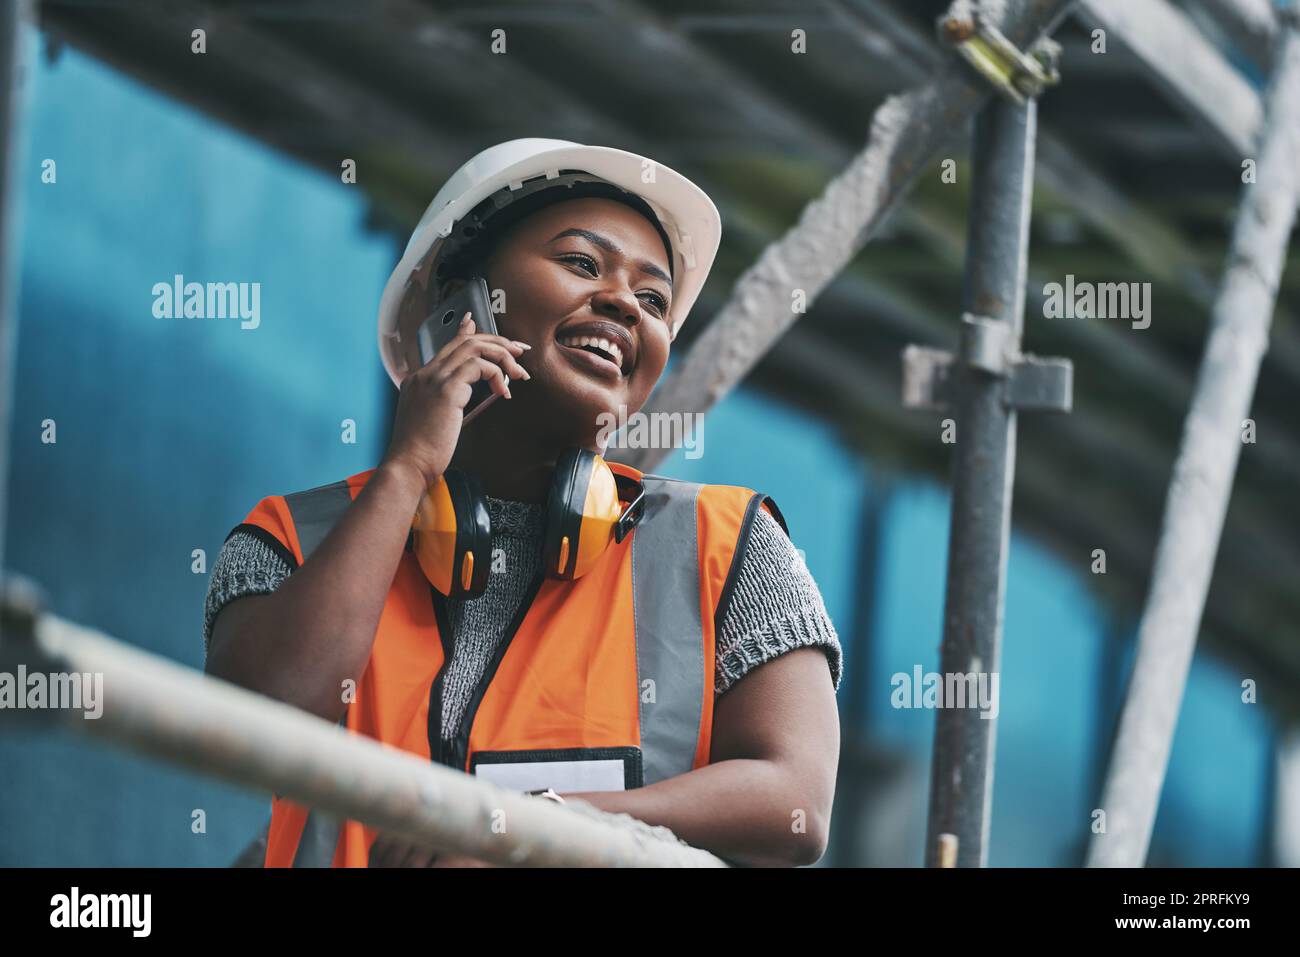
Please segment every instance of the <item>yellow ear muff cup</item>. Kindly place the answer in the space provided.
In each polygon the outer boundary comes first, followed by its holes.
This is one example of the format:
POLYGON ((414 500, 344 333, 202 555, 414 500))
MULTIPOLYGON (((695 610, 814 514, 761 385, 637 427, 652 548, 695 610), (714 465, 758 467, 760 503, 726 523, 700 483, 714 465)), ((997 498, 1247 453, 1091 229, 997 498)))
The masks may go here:
MULTIPOLYGON (((587 573, 599 560, 614 539, 622 518, 624 536, 636 522, 636 505, 630 506, 626 520, 620 496, 619 478, 601 456, 587 449, 567 449, 557 461, 548 495, 542 553, 543 570, 547 577, 569 581, 587 573)), ((413 548, 423 572, 436 590, 449 598, 471 598, 484 593, 491 567, 491 524, 482 483, 476 476, 449 468, 445 475, 427 489, 412 523, 413 548)), ((641 491, 639 483, 631 482, 630 501, 641 491)))
POLYGON ((543 557, 545 571, 551 577, 569 581, 591 570, 611 543, 614 528, 622 513, 617 482, 614 474, 602 457, 586 449, 568 449, 557 460, 548 500, 543 557))
POLYGON ((435 589, 449 598, 469 598, 482 594, 486 587, 491 555, 491 525, 481 484, 476 477, 450 468, 428 491, 422 500, 413 521, 413 547, 422 570, 435 589))
POLYGON ((575 578, 584 575, 599 559, 612 542, 614 526, 622 514, 622 508, 614 475, 603 458, 597 455, 594 459, 582 507, 576 560, 572 574, 575 578))
POLYGON ((456 552, 457 522, 446 477, 444 476, 427 489, 420 502, 412 522, 413 536, 413 548, 422 572, 436 590, 445 596, 451 591, 456 552))

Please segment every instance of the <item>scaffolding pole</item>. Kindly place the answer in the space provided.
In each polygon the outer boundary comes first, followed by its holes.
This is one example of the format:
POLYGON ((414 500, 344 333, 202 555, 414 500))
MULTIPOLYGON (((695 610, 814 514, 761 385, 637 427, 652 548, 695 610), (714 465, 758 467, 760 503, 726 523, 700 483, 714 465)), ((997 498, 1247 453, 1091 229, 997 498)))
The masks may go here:
POLYGON ((908 407, 950 410, 955 428, 952 505, 940 674, 943 696, 937 711, 925 858, 926 866, 986 866, 997 720, 985 695, 997 694, 1018 412, 1071 410, 1073 369, 1067 359, 1041 359, 1021 353, 1038 92, 1055 78, 1055 48, 1049 45, 1026 55, 1008 43, 995 27, 979 18, 970 23, 943 22, 945 37, 1002 93, 977 114, 972 149, 971 196, 962 300, 963 315, 957 355, 912 345, 904 352, 903 401, 908 407))
MULTIPOLYGON (((1003 403, 1003 380, 964 363, 954 368, 956 448, 940 674, 997 674, 999 668, 1012 481, 1014 474, 1016 411, 1003 403)), ((1018 347, 1022 330, 1036 107, 1033 99, 1023 107, 996 99, 978 115, 975 128, 967 266, 963 286, 963 309, 967 316, 984 318, 964 321, 963 333, 996 331, 1014 351, 1018 347)), ((969 702, 964 708, 942 707, 936 713, 926 854, 926 866, 939 866, 948 834, 956 837, 956 866, 985 866, 997 722, 969 702)))
POLYGON ((1300 37, 1295 10, 1279 11, 1282 28, 1272 83, 1265 100, 1265 117, 1254 183, 1247 183, 1235 225, 1220 291, 1213 308, 1208 339, 1170 483, 1149 594, 1139 630, 1137 653, 1103 793, 1104 831, 1093 835, 1089 850, 1088 866, 1140 867, 1146 859, 1176 724, 1194 651, 1259 369, 1267 346, 1274 305, 1300 192, 1300 37))
MULTIPOLYGON (((867 144, 803 211, 797 223, 769 245, 739 278, 728 299, 701 334, 683 360, 672 367, 652 395, 645 412, 705 413, 730 392, 805 312, 794 311, 793 301, 799 291, 809 308, 890 215, 942 148, 991 96, 987 81, 955 62, 928 83, 901 95, 889 97, 874 113, 867 144)), ((1077 0, 1010 0, 1000 5, 995 25, 1011 43, 1025 48, 1059 24, 1077 0)), ((615 458, 645 471, 653 470, 672 449, 618 449, 615 458)), ((971 10, 968 0, 959 0, 952 9, 971 10)))
POLYGON ((306 712, 174 664, 38 610, 39 601, 31 589, 10 580, 0 607, 0 670, 57 676, 70 687, 73 675, 100 676, 102 694, 98 704, 82 699, 75 708, 4 709, 0 727, 53 726, 86 734, 198 772, 271 793, 340 818, 351 819, 420 844, 500 865, 554 867, 589 866, 703 867, 726 866, 722 859, 682 842, 667 828, 653 827, 624 814, 609 814, 577 800, 559 804, 509 790, 343 729, 306 712))

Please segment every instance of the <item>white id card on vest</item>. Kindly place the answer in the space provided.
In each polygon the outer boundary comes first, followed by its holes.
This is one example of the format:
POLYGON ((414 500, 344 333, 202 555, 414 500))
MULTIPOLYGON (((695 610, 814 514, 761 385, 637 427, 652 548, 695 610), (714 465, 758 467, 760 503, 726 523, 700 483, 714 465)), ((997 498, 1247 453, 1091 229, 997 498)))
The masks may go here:
POLYGON ((620 791, 642 787, 644 782, 643 755, 640 748, 633 746, 607 747, 547 748, 529 750, 491 750, 473 752, 470 762, 470 773, 499 786, 514 790, 537 791, 550 788, 561 794, 592 791, 620 791))
POLYGON ((549 787, 560 793, 607 791, 621 791, 625 789, 625 765, 622 759, 598 759, 594 760, 540 761, 500 763, 478 763, 475 769, 476 776, 505 788, 524 791, 544 790, 549 787))

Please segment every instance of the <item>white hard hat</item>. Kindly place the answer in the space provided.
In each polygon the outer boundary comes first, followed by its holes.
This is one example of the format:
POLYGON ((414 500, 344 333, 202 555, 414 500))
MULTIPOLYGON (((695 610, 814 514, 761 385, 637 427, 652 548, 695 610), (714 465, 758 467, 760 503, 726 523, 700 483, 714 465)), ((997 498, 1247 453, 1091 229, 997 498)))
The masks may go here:
POLYGON ((671 336, 675 338, 703 286, 720 244, 721 222, 716 206, 700 188, 676 171, 636 154, 613 148, 584 145, 557 139, 525 138, 500 143, 473 156, 448 179, 423 214, 383 292, 378 314, 378 343, 384 366, 396 386, 408 369, 398 326, 399 310, 416 273, 476 234, 478 220, 520 198, 550 187, 591 181, 608 183, 639 198, 653 211, 670 245, 672 255, 673 293, 670 311, 671 336))

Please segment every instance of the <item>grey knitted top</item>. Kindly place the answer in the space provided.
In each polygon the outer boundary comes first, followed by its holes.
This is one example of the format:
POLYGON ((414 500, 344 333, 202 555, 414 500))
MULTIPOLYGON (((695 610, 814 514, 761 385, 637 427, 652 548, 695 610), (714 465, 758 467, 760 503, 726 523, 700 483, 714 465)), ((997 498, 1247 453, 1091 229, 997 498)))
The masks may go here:
MULTIPOLYGON (((722 695, 751 670, 795 648, 814 646, 824 649, 836 691, 839 686, 842 668, 841 646, 818 589, 805 564, 776 520, 762 507, 757 512, 716 648, 715 694, 722 695)), ((444 737, 450 739, 497 645, 535 576, 540 558, 544 506, 487 497, 493 532, 493 570, 484 593, 474 599, 446 603, 454 641, 452 658, 444 674, 442 727, 444 737)), ((272 593, 293 571, 275 551, 251 534, 237 530, 227 539, 215 563, 206 598, 203 630, 205 655, 216 615, 225 604, 242 596, 272 593)))

